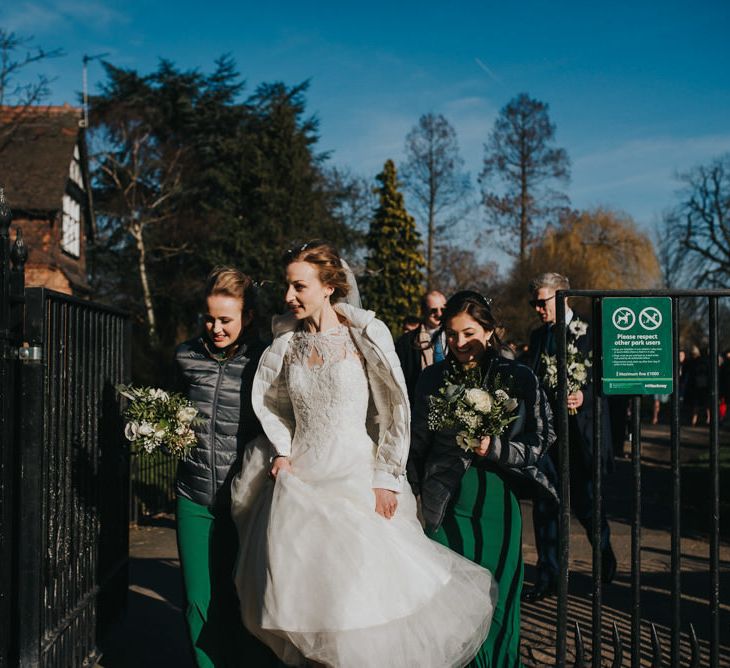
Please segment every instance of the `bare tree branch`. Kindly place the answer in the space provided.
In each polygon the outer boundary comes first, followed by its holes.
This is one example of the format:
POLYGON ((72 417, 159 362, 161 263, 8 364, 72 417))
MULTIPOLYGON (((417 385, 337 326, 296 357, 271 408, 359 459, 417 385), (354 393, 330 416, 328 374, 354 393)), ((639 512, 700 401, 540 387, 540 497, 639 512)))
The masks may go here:
POLYGON ((0 106, 6 105, 14 108, 6 118, 0 133, 0 153, 6 148, 27 117, 29 109, 38 105, 50 95, 50 85, 53 80, 44 74, 39 74, 31 81, 25 81, 20 78, 26 68, 44 61, 66 55, 62 49, 45 50, 41 47, 32 45, 33 37, 20 37, 16 33, 0 27, 0 106))

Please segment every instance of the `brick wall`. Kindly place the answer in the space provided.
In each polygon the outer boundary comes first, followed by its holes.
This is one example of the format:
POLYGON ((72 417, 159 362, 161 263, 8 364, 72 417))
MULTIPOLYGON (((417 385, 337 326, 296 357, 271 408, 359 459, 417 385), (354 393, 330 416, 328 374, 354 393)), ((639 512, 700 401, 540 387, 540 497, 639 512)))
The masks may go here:
POLYGON ((79 296, 89 296, 89 288, 86 276, 85 249, 85 239, 82 233, 80 258, 76 258, 69 255, 61 249, 61 213, 59 212, 50 218, 41 218, 25 213, 17 213, 14 217, 13 226, 20 226, 29 252, 28 260, 26 264, 26 285, 30 287, 42 286, 68 294, 79 296))

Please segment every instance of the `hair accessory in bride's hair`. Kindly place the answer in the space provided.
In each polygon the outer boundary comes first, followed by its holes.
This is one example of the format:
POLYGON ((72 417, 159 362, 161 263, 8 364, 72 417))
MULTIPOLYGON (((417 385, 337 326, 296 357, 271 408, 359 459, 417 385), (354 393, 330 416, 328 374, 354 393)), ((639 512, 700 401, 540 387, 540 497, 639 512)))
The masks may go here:
POLYGON ((293 261, 293 259, 306 250, 310 244, 308 242, 297 246, 293 246, 287 249, 283 254, 282 259, 285 265, 293 261))
POLYGON ((474 301, 480 303, 486 307, 491 308, 493 302, 492 298, 487 297, 480 293, 474 290, 463 290, 456 293, 449 298, 448 302, 456 303, 458 301, 474 301))

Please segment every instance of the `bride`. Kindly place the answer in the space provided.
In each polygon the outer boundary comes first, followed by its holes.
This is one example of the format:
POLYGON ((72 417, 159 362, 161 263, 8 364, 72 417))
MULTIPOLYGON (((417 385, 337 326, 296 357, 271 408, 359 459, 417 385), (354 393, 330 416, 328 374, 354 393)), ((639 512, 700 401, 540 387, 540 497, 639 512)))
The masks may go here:
POLYGON ((285 258, 289 314, 273 319, 273 344, 263 353, 254 382, 253 404, 266 436, 248 445, 241 474, 232 482, 232 510, 241 541, 235 576, 244 624, 288 665, 316 664, 350 668, 465 666, 477 652, 489 630, 497 589, 490 572, 425 537, 417 518, 416 501, 404 477, 409 444, 409 410, 404 380, 388 328, 371 313, 352 304, 360 302, 352 274, 333 248, 325 242, 311 242, 289 252, 285 258))

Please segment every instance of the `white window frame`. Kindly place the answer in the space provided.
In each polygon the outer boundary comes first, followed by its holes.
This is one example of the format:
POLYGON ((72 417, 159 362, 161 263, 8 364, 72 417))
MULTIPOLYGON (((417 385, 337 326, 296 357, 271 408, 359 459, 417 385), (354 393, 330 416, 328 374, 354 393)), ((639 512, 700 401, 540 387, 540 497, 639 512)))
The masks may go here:
POLYGON ((82 190, 84 190, 83 179, 80 162, 80 154, 78 146, 77 144, 74 149, 73 159, 72 159, 69 170, 69 178, 82 190))
POLYGON ((81 226, 81 207, 79 202, 66 193, 63 197, 62 233, 61 246, 63 251, 76 258, 80 258, 81 226))

